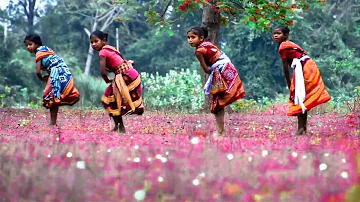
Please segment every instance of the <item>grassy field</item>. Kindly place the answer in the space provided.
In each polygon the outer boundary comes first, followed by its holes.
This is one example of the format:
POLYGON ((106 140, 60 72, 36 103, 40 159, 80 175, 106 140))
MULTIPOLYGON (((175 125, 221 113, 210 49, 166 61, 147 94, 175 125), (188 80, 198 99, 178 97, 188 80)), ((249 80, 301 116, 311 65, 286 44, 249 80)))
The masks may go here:
POLYGON ((52 127, 48 126, 48 112, 42 109, 0 109, 0 201, 250 201, 263 202, 294 201, 346 201, 351 202, 360 201, 360 156, 359 152, 360 114, 356 113, 346 114, 329 113, 320 115, 312 115, 309 119, 309 136, 292 136, 296 129, 296 118, 276 113, 239 114, 235 113, 226 115, 226 125, 228 137, 216 141, 210 136, 215 130, 215 119, 209 114, 167 114, 160 112, 146 113, 142 116, 128 116, 124 118, 127 134, 109 132, 112 126, 109 117, 101 110, 60 109, 58 126, 52 127))

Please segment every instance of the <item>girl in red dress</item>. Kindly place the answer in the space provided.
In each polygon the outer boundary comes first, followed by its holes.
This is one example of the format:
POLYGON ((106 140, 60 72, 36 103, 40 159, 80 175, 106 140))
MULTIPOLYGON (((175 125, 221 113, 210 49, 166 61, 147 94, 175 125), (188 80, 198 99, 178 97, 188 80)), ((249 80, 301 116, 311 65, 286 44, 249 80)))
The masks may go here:
POLYGON ((217 136, 225 136, 224 117, 224 107, 246 96, 241 79, 235 67, 227 56, 218 47, 208 40, 207 41, 208 31, 202 27, 192 27, 187 34, 188 42, 191 46, 196 48, 195 54, 201 65, 205 73, 209 74, 209 79, 205 85, 204 89, 206 94, 210 94, 210 110, 215 115, 216 121, 217 136))
POLYGON ((273 32, 273 37, 274 41, 280 44, 279 51, 280 56, 282 59, 283 69, 288 87, 290 90, 290 95, 288 112, 288 116, 298 116, 298 129, 295 135, 300 135, 307 134, 307 111, 308 111, 316 106, 329 101, 331 98, 325 86, 315 61, 309 57, 306 51, 296 44, 289 40, 289 28, 284 26, 277 26, 273 32), (289 66, 293 68, 293 75, 291 81, 288 68, 289 66))
POLYGON ((108 113, 113 119, 115 124, 113 131, 117 131, 122 133, 126 133, 123 121, 122 116, 128 114, 136 114, 141 115, 144 111, 144 107, 142 99, 142 91, 140 74, 132 67, 133 61, 127 61, 116 48, 107 44, 108 34, 101 31, 94 31, 90 37, 91 44, 93 49, 99 51, 100 69, 101 75, 105 82, 110 84, 106 89, 102 98, 102 100, 104 107, 108 113), (107 72, 111 72, 115 74, 115 79, 108 79, 107 72))

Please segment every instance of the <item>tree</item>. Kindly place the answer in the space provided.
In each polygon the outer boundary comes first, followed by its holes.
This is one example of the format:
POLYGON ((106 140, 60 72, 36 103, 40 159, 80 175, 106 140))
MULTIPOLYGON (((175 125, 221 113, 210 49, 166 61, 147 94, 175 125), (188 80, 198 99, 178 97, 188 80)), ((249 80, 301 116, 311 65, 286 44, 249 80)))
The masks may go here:
MULTIPOLYGON (((167 14, 170 8, 176 8, 175 11, 181 11, 184 13, 190 13, 202 9, 202 25, 209 30, 209 40, 218 45, 219 39, 220 25, 226 25, 230 22, 237 24, 241 18, 242 23, 246 24, 253 28, 269 30, 271 26, 271 22, 277 21, 282 24, 293 25, 293 21, 292 19, 295 13, 294 10, 308 9, 310 6, 309 1, 301 0, 293 1, 295 0, 284 0, 272 2, 265 0, 244 0, 240 1, 228 0, 181 0, 177 1, 169 0, 162 2, 154 0, 152 1, 155 6, 150 8, 146 15, 148 16, 148 21, 153 22, 161 27, 161 29, 166 29, 166 27, 171 25, 172 18, 169 18, 167 14), (159 6, 163 5, 165 9, 159 11, 159 6)), ((203 85, 206 82, 207 76, 203 73, 202 78, 203 85)), ((127 1, 117 1, 121 4, 127 3, 127 1)), ((326 2, 323 0, 316 0, 316 2, 326 2)))
MULTIPOLYGON (((103 31, 107 29, 110 25, 114 23, 115 20, 120 22, 123 17, 124 19, 127 15, 131 16, 133 9, 127 9, 128 7, 124 5, 114 3, 113 1, 105 0, 90 0, 81 2, 69 0, 70 1, 63 1, 63 5, 68 13, 82 16, 91 20, 91 24, 89 27, 85 27, 84 30, 89 38, 92 31, 98 30, 103 31)), ((93 50, 90 43, 89 45, 88 52, 84 73, 86 75, 90 74, 91 63, 93 55, 93 50)), ((123 26, 127 27, 126 21, 123 26)))
MULTIPOLYGON (((26 31, 28 34, 33 33, 34 33, 35 28, 34 30, 35 21, 36 17, 40 17, 41 12, 42 14, 42 9, 40 5, 40 0, 19 0, 15 1, 10 1, 8 7, 9 12, 9 16, 16 16, 15 20, 16 19, 23 19, 23 16, 27 17, 26 18, 26 23, 27 27, 26 31)), ((44 0, 43 3, 45 2, 44 0)))
POLYGON ((5 11, 6 10, 0 10, 0 26, 4 27, 3 28, 3 41, 5 45, 6 43, 8 30, 9 22, 7 14, 5 11))
MULTIPOLYGON (((89 2, 85 2, 79 5, 79 2, 69 1, 71 2, 63 1, 63 5, 68 13, 74 14, 82 16, 91 20, 91 25, 87 29, 85 26, 84 30, 89 38, 91 33, 92 32, 98 29, 103 31, 123 12, 123 8, 118 5, 112 5, 109 1, 103 0, 98 1, 94 0, 90 0, 89 2)), ((89 42, 88 53, 84 73, 85 75, 89 75, 90 71, 93 54, 93 50, 89 42)))
POLYGON ((22 7, 23 11, 25 14, 27 18, 27 32, 30 33, 34 33, 34 20, 37 15, 38 15, 38 9, 35 7, 36 3, 37 0, 20 0, 18 4, 18 5, 22 7))

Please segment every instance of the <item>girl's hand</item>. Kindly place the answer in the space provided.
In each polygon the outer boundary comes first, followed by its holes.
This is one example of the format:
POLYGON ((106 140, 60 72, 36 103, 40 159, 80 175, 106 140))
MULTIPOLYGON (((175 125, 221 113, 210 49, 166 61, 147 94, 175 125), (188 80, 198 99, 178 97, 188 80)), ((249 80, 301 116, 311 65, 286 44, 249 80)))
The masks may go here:
POLYGON ((209 74, 210 76, 211 71, 211 67, 207 67, 207 74, 209 74))
POLYGON ((113 81, 113 79, 108 79, 104 81, 107 83, 112 83, 113 81))
POLYGON ((195 54, 200 63, 200 64, 203 69, 205 73, 209 74, 211 73, 210 68, 210 66, 209 68, 205 61, 205 59, 202 53, 198 52, 195 53, 195 54))
POLYGON ((50 75, 46 75, 44 76, 43 76, 41 80, 46 83, 48 82, 49 76, 50 75))

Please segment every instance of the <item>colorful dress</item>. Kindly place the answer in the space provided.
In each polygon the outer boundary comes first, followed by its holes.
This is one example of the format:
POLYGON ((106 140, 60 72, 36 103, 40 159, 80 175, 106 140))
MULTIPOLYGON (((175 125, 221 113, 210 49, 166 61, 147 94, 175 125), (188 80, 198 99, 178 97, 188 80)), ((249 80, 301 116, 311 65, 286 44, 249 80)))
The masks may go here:
POLYGON ((70 105, 70 106, 78 102, 80 97, 79 92, 74 85, 73 77, 68 67, 62 58, 54 54, 53 50, 45 46, 41 46, 36 49, 36 63, 41 60, 41 70, 49 72, 49 78, 43 94, 43 106, 46 108, 52 108, 53 106, 70 105))
POLYGON ((204 41, 196 48, 196 52, 200 52, 204 57, 206 64, 211 67, 211 73, 207 82, 204 87, 205 91, 205 94, 210 94, 210 109, 212 113, 213 113, 238 100, 245 97, 245 93, 242 82, 238 73, 235 67, 225 53, 221 52, 219 48, 209 41, 204 41))
POLYGON ((111 84, 107 87, 102 98, 102 100, 104 107, 110 116, 116 116, 130 114, 136 114, 141 115, 144 111, 144 107, 142 97, 142 93, 141 78, 139 73, 133 68, 131 63, 130 63, 124 59, 119 51, 114 47, 107 45, 101 49, 99 53, 99 57, 101 56, 106 57, 107 71, 115 73, 115 77, 111 84))
POLYGON ((281 43, 279 49, 279 53, 282 59, 287 59, 289 64, 294 68, 294 72, 292 78, 290 89, 290 98, 289 103, 288 116, 293 116, 298 115, 315 107, 330 100, 331 98, 325 86, 321 76, 318 68, 314 60, 309 57, 306 52, 301 47, 294 43, 290 41, 286 41, 281 43), (298 103, 296 103, 298 97, 302 97, 296 94, 301 94, 301 88, 304 88, 304 92, 303 99, 298 103))

